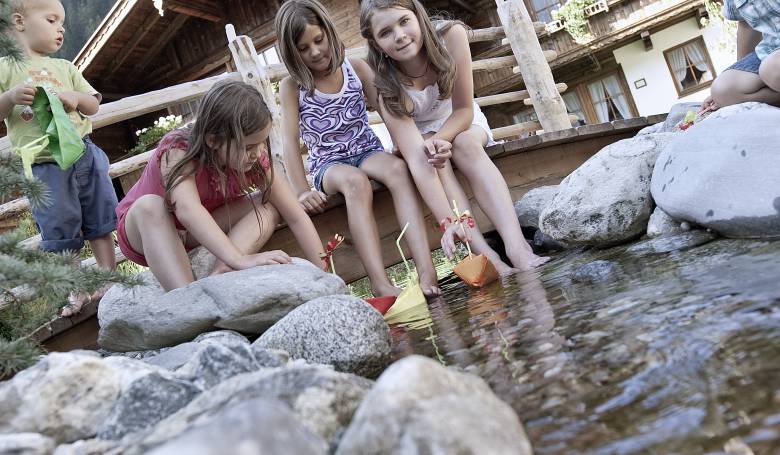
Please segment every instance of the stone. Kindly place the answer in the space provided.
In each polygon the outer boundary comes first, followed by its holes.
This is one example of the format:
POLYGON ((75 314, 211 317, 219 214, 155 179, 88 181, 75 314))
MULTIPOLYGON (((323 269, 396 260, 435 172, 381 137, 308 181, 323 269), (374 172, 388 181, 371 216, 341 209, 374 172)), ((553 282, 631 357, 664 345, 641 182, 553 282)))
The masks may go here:
POLYGON ((256 361, 261 368, 271 368, 282 367, 287 365, 290 360, 290 355, 286 351, 271 349, 267 349, 261 348, 255 345, 252 345, 252 351, 256 361))
POLYGON ((567 245, 554 239, 543 232, 537 229, 534 234, 532 245, 534 252, 538 254, 550 252, 564 251, 569 248, 567 245))
POLYGON ((650 217, 646 232, 648 237, 653 238, 666 235, 672 235, 687 231, 689 227, 686 229, 681 222, 676 220, 671 217, 659 207, 656 207, 650 217))
POLYGON ((690 222, 713 230, 724 236, 734 238, 760 238, 767 239, 780 237, 780 157, 776 143, 780 143, 780 109, 758 103, 745 103, 720 109, 675 138, 658 158, 652 178, 652 194, 656 204, 673 218, 690 222))
POLYGON ((519 222, 521 226, 539 228, 539 217, 542 211, 552 200, 555 195, 558 191, 558 185, 552 185, 550 186, 544 186, 535 188, 527 192, 521 199, 514 203, 514 208, 519 222))
POLYGON ((63 353, 54 352, 45 356, 33 366, 19 373, 10 380, 0 384, 0 433, 20 433, 27 432, 40 433, 59 443, 69 442, 92 437, 101 423, 107 419, 121 391, 121 372, 117 371, 100 358, 90 355, 63 353))
POLYGON ((627 249, 628 253, 640 255, 653 254, 663 254, 675 251, 684 251, 707 243, 717 238, 717 236, 709 232, 700 230, 694 230, 674 235, 660 237, 636 243, 627 249))
POLYGON ((229 378, 239 374, 258 370, 259 367, 247 342, 243 352, 238 352, 224 345, 216 343, 199 343, 200 347, 187 362, 175 371, 177 377, 190 382, 202 389, 206 390, 229 378))
POLYGON ((260 398, 245 402, 216 414, 208 422, 192 428, 173 440, 149 452, 149 455, 219 455, 234 453, 245 455, 280 454, 300 455, 319 454, 326 454, 328 445, 323 439, 312 433, 298 421, 287 405, 278 400, 260 398))
POLYGON ((129 455, 142 453, 177 437, 190 428, 209 420, 214 415, 238 404, 256 398, 272 398, 281 400, 291 407, 298 420, 315 434, 332 444, 350 422, 354 413, 373 382, 367 379, 350 374, 337 372, 330 367, 300 364, 281 368, 264 369, 256 372, 240 374, 224 381, 198 397, 181 410, 162 421, 141 437, 135 438, 125 452, 129 455))
POLYGON ((187 342, 163 350, 159 353, 153 356, 143 359, 147 363, 173 371, 177 369, 188 362, 202 347, 199 343, 191 342, 187 342))
POLYGON ((55 443, 53 439, 37 433, 18 433, 14 434, 0 434, 0 454, 13 455, 46 455, 51 454, 55 447, 55 443))
POLYGON ((638 136, 657 133, 664 132, 664 126, 665 126, 663 122, 658 123, 642 128, 636 135, 638 136))
POLYGON ((482 453, 524 455, 533 453, 519 419, 510 406, 497 398, 483 380, 478 377, 450 369, 429 358, 413 355, 392 364, 379 378, 360 406, 336 451, 338 455, 365 454, 397 454, 418 453, 447 454, 451 453, 468 454, 482 453))
POLYGON ((150 372, 135 379, 122 392, 112 409, 110 414, 102 424, 97 434, 99 438, 109 440, 116 440, 151 426, 182 408, 200 393, 201 389, 189 382, 172 377, 167 370, 150 372))
POLYGON ((644 233, 653 207, 653 202, 650 193, 650 179, 657 156, 675 135, 674 133, 658 133, 640 136, 615 142, 601 150, 563 180, 559 186, 559 190, 551 202, 540 214, 540 229, 557 241, 572 245, 580 244, 605 246, 625 242, 640 236, 644 233))
POLYGON ((307 301, 326 295, 345 294, 349 291, 343 281, 334 274, 326 273, 306 261, 295 258, 291 264, 262 266, 205 278, 166 294, 150 274, 141 274, 146 284, 132 288, 112 287, 102 299, 98 312, 100 328, 98 342, 102 348, 114 351, 140 351, 172 346, 191 340, 201 333, 217 329, 228 329, 258 336, 293 309, 307 301))
POLYGON ((682 103, 678 103, 672 106, 660 132, 675 132, 675 126, 684 120, 689 111, 698 112, 701 110, 701 102, 684 102, 682 103))
POLYGON ((615 278, 615 274, 619 272, 619 266, 615 263, 611 261, 601 260, 597 260, 585 264, 575 269, 572 275, 572 281, 582 283, 588 283, 592 284, 597 283, 601 283, 615 278))
POLYGON ((259 348, 284 350, 289 353, 292 358, 305 360, 310 363, 315 363, 331 365, 338 371, 353 373, 368 377, 374 377, 389 364, 391 349, 391 341, 389 329, 382 315, 363 300, 350 296, 327 296, 310 301, 292 311, 262 335, 253 345, 259 348))
POLYGON ((98 439, 89 439, 87 440, 82 440, 69 444, 64 444, 57 447, 53 454, 54 455, 95 455, 108 454, 117 455, 123 452, 119 449, 120 445, 117 441, 113 441, 98 439))

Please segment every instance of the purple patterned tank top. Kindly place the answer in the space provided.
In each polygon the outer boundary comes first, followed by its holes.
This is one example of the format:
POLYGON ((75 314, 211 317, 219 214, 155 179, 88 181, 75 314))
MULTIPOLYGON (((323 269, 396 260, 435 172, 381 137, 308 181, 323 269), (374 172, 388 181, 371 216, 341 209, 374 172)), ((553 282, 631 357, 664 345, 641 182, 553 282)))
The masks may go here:
POLYGON ((340 92, 333 94, 322 93, 316 89, 311 97, 304 89, 299 90, 299 125, 301 137, 309 150, 308 159, 309 173, 314 174, 324 164, 360 155, 369 151, 383 150, 382 144, 369 125, 361 82, 346 58, 341 66, 344 81, 340 92))

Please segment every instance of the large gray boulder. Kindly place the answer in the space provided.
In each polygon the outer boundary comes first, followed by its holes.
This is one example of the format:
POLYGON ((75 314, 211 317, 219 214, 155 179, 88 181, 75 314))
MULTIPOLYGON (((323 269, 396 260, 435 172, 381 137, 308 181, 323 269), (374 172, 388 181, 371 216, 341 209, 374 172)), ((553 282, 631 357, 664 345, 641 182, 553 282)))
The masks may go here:
POLYGON ((780 237, 780 141, 780 109, 759 103, 745 103, 720 109, 683 133, 678 134, 659 156, 652 178, 652 195, 658 206, 675 219, 684 220, 712 229, 725 236, 736 238, 769 238, 780 237))
POLYGON ((556 240, 569 244, 609 245, 627 241, 642 235, 645 231, 653 206, 650 190, 650 179, 657 157, 675 135, 674 133, 656 133, 622 140, 607 146, 592 157, 562 181, 555 196, 540 215, 540 230, 556 240))
POLYGON ((372 384, 370 380, 350 374, 337 372, 330 367, 300 364, 282 368, 273 368, 238 375, 224 381, 198 397, 181 410, 162 421, 151 430, 129 441, 124 453, 130 455, 143 453, 181 435, 189 429, 209 421, 216 415, 243 402, 257 398, 269 398, 278 399, 289 405, 298 420, 310 431, 332 444, 336 441, 338 436, 350 422, 355 411, 372 384))
POLYGON ((274 454, 307 455, 326 454, 328 445, 324 440, 311 432, 298 421, 288 406, 278 400, 268 399, 253 399, 218 413, 207 422, 192 428, 173 440, 149 452, 149 455, 217 455, 230 454, 253 455, 274 454))
POLYGON ((548 186, 543 186, 532 189, 525 194, 522 198, 514 203, 514 208, 519 222, 521 226, 539 228, 539 218, 542 211, 552 200, 558 191, 558 185, 550 185, 548 186))
POLYGON ((82 354, 60 353, 50 353, 33 366, 19 373, 10 380, 0 384, 0 433, 40 433, 59 443, 70 442, 91 437, 110 414, 111 410, 121 391, 122 384, 121 373, 96 356, 82 354))
POLYGON ((409 356, 393 364, 380 376, 371 392, 366 396, 341 441, 336 453, 341 455, 362 454, 401 454, 420 453, 443 454, 499 454, 527 455, 533 452, 519 419, 511 407, 497 398, 483 380, 478 377, 449 369, 426 357, 409 356))
POLYGON ((114 286, 104 296, 98 311, 100 328, 98 341, 101 347, 114 351, 137 351, 172 346, 192 339, 201 333, 218 329, 229 329, 257 336, 300 304, 321 296, 348 293, 345 283, 334 274, 326 273, 304 260, 294 259, 292 264, 263 266, 204 278, 184 287, 165 293, 150 273, 141 274, 147 285, 130 288, 114 286))
POLYGON ((331 364, 337 371, 353 373, 369 377, 375 377, 389 364, 391 352, 391 339, 388 327, 381 314, 363 300, 350 296, 327 296, 310 301, 292 311, 263 334, 253 345, 259 348, 282 350, 288 352, 293 359, 305 359, 308 363, 331 364))

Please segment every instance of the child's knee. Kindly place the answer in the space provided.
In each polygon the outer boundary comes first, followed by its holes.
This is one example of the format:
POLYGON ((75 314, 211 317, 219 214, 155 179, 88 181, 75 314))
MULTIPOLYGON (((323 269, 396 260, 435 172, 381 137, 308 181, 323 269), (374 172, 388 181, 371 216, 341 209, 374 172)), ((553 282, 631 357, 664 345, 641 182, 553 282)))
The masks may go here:
POLYGON ((776 51, 776 53, 771 55, 764 60, 761 65, 759 71, 759 75, 764 83, 770 88, 775 91, 780 91, 780 51, 776 51))
POLYGON ((734 104, 734 98, 738 95, 737 90, 737 86, 732 78, 725 76, 728 72, 724 72, 721 76, 715 79, 711 85, 711 96, 716 105, 722 107, 727 105, 734 104))
POLYGON ((157 220, 166 217, 170 217, 171 215, 165 205, 165 200, 160 196, 153 194, 147 194, 139 198, 133 203, 128 212, 129 215, 132 212, 137 214, 145 219, 153 219, 157 220))
POLYGON ((480 141, 474 135, 467 131, 465 131, 457 135, 452 142, 453 150, 453 157, 457 157, 461 161, 466 160, 471 161, 480 158, 483 153, 484 155, 484 150, 480 141))
POLYGON ((411 178, 409 172, 409 168, 404 160, 399 158, 391 161, 386 167, 385 180, 383 183, 387 186, 392 188, 392 187, 400 185, 407 185, 411 184, 411 178))
POLYGON ((342 186, 342 191, 345 197, 352 198, 366 197, 372 194, 372 190, 370 182, 366 174, 362 172, 351 172, 343 178, 342 186))

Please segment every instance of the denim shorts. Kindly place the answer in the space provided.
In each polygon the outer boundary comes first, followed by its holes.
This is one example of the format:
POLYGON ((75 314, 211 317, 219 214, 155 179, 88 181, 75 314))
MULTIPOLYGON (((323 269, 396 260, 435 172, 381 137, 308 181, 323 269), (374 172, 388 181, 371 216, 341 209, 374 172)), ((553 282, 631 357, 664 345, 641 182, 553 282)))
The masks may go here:
POLYGON ((361 154, 326 162, 321 165, 313 175, 313 178, 315 189, 324 193, 323 182, 325 173, 332 165, 339 164, 347 165, 359 168, 364 161, 369 157, 377 153, 385 153, 384 149, 373 149, 365 152, 361 154))
POLYGON ((63 170, 55 163, 42 163, 31 166, 34 176, 46 185, 50 204, 33 209, 33 214, 42 236, 40 250, 55 252, 80 250, 84 244, 84 240, 90 240, 105 236, 116 229, 117 221, 115 211, 117 204, 117 197, 108 173, 109 161, 104 151, 94 144, 88 137, 84 137, 86 149, 82 157, 67 170, 63 170))
POLYGON ((761 61, 757 56, 756 52, 752 52, 747 55, 723 71, 730 70, 738 70, 751 73, 758 74, 761 61))

